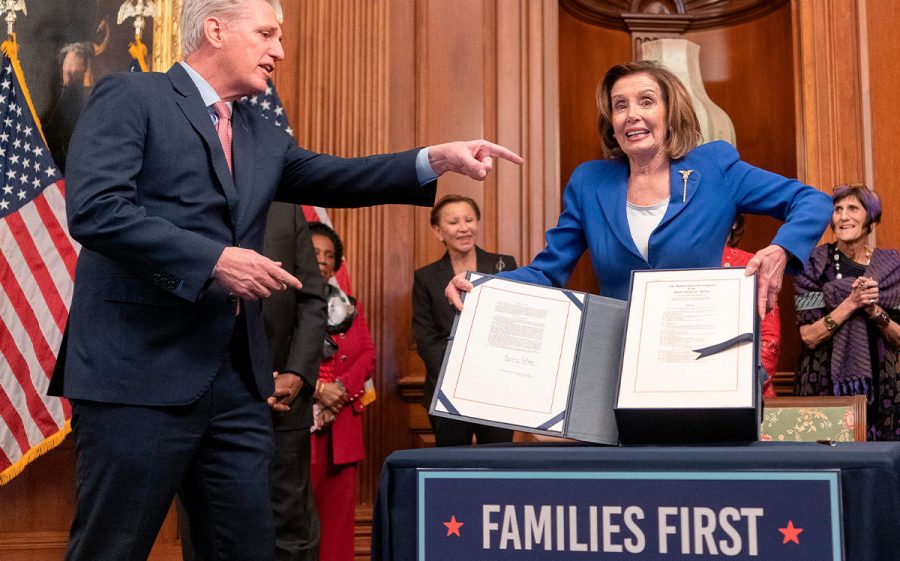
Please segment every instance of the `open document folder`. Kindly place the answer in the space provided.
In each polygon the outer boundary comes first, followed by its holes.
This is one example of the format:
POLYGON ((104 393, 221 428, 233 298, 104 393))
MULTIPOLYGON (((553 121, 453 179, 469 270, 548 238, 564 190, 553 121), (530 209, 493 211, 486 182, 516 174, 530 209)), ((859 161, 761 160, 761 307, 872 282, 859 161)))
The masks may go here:
POLYGON ((465 296, 463 312, 456 318, 431 407, 430 414, 507 428, 606 444, 646 441, 746 440, 755 435, 758 397, 754 277, 745 277, 743 269, 706 269, 685 271, 635 271, 631 302, 530 284, 478 273, 468 273, 474 289, 465 296), (725 434, 706 431, 705 425, 722 415, 725 434), (658 427, 660 418, 677 425, 658 427))
POLYGON ((618 438, 613 411, 625 319, 626 302, 583 293, 529 284, 477 273, 469 273, 474 289, 465 295, 463 312, 456 317, 430 412, 435 415, 543 434, 573 438, 598 443, 617 444, 618 438))

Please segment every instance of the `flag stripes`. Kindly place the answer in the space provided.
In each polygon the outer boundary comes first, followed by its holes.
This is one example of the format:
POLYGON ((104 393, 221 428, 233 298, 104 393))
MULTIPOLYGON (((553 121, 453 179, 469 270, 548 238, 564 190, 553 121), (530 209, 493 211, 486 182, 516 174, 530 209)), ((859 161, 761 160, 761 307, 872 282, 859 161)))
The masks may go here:
POLYGON ((3 44, 0 62, 0 485, 9 481, 31 461, 60 442, 68 432, 71 407, 66 400, 46 395, 62 340, 73 292, 75 268, 79 246, 67 233, 63 182, 46 146, 16 58, 17 47, 13 38, 3 44))

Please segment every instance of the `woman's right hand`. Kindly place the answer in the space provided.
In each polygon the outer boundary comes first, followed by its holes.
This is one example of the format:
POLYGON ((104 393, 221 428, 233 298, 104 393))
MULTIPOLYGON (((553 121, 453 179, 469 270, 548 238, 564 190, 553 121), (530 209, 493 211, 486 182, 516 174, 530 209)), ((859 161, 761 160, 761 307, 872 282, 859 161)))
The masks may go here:
POLYGON ((461 272, 453 277, 445 289, 445 294, 450 304, 454 306, 458 311, 462 311, 463 307, 461 296, 462 293, 471 291, 473 287, 472 283, 466 279, 466 272, 461 272))
POLYGON ((854 310, 873 306, 877 303, 879 291, 877 281, 868 277, 859 276, 851 285, 852 290, 850 294, 846 299, 854 310))

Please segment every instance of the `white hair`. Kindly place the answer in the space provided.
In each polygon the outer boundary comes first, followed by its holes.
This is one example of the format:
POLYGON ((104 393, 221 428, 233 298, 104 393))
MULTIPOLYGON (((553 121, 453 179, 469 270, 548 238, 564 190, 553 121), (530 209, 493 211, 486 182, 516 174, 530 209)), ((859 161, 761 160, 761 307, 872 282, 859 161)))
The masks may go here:
MULTIPOLYGON (((232 21, 240 17, 247 0, 184 0, 181 15, 181 30, 182 52, 185 57, 199 48, 204 32, 204 24, 209 17, 217 17, 227 21, 232 21)), ((281 8, 279 0, 264 0, 273 7, 277 14, 281 14, 281 8)))

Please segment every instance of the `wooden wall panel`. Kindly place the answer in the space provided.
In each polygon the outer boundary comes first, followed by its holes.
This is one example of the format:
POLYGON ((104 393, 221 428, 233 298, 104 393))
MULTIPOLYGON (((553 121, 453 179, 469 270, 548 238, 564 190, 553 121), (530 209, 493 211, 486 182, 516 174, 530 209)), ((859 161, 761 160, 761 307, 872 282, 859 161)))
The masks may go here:
POLYGON ((898 147, 898 132, 900 128, 900 112, 897 108, 897 94, 900 90, 900 67, 897 63, 897 24, 900 20, 900 3, 893 0, 868 0, 865 4, 865 19, 867 35, 868 89, 864 86, 864 94, 869 93, 868 99, 871 112, 871 141, 869 145, 873 167, 873 177, 867 179, 881 198, 884 208, 882 223, 877 229, 877 246, 887 248, 900 249, 900 151, 898 147))
POLYGON ((794 44, 795 78, 798 84, 796 113, 797 131, 798 172, 801 178, 829 193, 836 183, 861 181, 865 178, 864 157, 863 105, 860 80, 859 19, 858 6, 856 0, 828 0, 820 2, 803 2, 794 0, 792 4, 794 23, 794 44))

